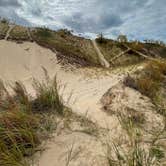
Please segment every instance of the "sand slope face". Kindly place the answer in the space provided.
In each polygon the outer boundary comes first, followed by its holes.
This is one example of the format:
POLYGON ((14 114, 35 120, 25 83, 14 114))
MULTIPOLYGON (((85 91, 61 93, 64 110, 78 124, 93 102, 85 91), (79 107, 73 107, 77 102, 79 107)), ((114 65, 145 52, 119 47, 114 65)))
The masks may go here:
POLYGON ((54 70, 56 69, 57 65, 56 55, 51 52, 50 50, 44 49, 37 45, 38 44, 26 42, 22 44, 17 44, 13 42, 5 41, 1 41, 0 44, 0 77, 4 80, 9 81, 13 81, 18 80, 25 81, 31 78, 32 77, 36 77, 40 79, 43 77, 43 72, 42 67, 46 68, 50 74, 54 74, 54 70))

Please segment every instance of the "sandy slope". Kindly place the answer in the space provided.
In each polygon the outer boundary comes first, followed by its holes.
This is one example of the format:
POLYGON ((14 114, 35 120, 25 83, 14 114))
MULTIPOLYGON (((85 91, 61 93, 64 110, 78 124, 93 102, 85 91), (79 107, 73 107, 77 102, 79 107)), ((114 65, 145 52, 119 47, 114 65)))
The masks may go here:
MULTIPOLYGON (((6 41, 2 40, 4 41, 0 41, 0 78, 9 83, 18 80, 22 81, 26 85, 28 92, 34 95, 32 86, 31 85, 33 77, 41 81, 44 79, 44 75, 42 67, 46 68, 51 78, 53 78, 55 74, 57 75, 58 83, 60 87, 60 93, 66 105, 72 108, 73 111, 83 115, 87 114, 90 119, 94 121, 101 127, 110 129, 111 135, 115 140, 118 136, 119 127, 117 117, 113 116, 108 116, 105 112, 101 110, 102 105, 101 105, 100 101, 102 97, 110 88, 115 86, 124 77, 124 73, 126 73, 129 69, 111 71, 100 69, 86 69, 88 68, 80 69, 76 69, 70 70, 66 67, 62 67, 57 61, 56 55, 51 51, 47 49, 41 47, 35 43, 26 42, 22 44, 17 44, 13 42, 6 41)), ((75 166, 90 166, 92 165, 97 166, 106 165, 99 163, 103 160, 94 159, 94 156, 100 156, 104 155, 102 150, 101 143, 92 137, 82 133, 63 133, 62 135, 58 136, 55 134, 53 141, 47 143, 47 149, 39 158, 37 166, 65 166, 66 162, 64 158, 67 146, 71 146, 71 143, 75 140, 77 146, 81 151, 80 159, 73 162, 72 165, 75 166), (54 143, 60 140, 60 144, 54 143)))
POLYGON ((123 76, 121 76, 107 72, 104 77, 100 70, 96 71, 93 69, 78 69, 74 71, 65 71, 57 62, 56 55, 51 51, 47 49, 43 48, 36 44, 32 43, 26 42, 22 44, 17 44, 13 42, 5 41, 0 41, 0 78, 6 82, 11 82, 19 80, 23 82, 28 88, 28 92, 33 93, 33 90, 31 86, 32 79, 35 78, 41 81, 44 79, 44 73, 42 67, 48 70, 49 76, 53 78, 56 73, 57 75, 58 81, 61 88, 60 93, 63 97, 63 100, 74 110, 72 111, 78 112, 84 114, 88 111, 88 115, 94 120, 95 120, 103 126, 107 117, 100 109, 101 107, 100 102, 99 102, 103 94, 112 86, 118 83, 119 79, 123 76), (71 95, 70 101, 68 100, 71 95))
MULTIPOLYGON (((43 48, 36 44, 32 43, 26 42, 22 44, 17 44, 13 42, 5 41, 0 41, 0 78, 9 83, 19 80, 23 82, 26 86, 29 93, 33 95, 33 89, 31 85, 33 77, 39 79, 41 82, 44 78, 44 76, 42 67, 46 68, 51 78, 56 74, 57 76, 60 88, 60 94, 62 95, 64 102, 77 113, 86 114, 88 110, 88 117, 95 121, 102 127, 106 127, 109 123, 112 129, 117 127, 115 119, 106 115, 106 113, 102 112, 100 108, 101 108, 100 100, 104 93, 112 86, 118 83, 119 80, 122 76, 108 72, 103 73, 103 71, 99 69, 98 70, 92 69, 79 69, 72 71, 66 71, 66 69, 62 69, 60 65, 57 62, 56 55, 48 49, 43 48)), ((39 162, 39 166, 45 166, 44 162, 47 163, 47 166, 53 166, 57 164, 57 158, 64 152, 65 148, 59 148, 62 150, 54 156, 55 155, 50 156, 51 153, 56 151, 57 145, 51 142, 51 148, 43 154, 39 162), (48 162, 51 158, 52 162, 48 162)), ((77 137, 81 137, 77 144, 82 145, 81 140, 83 140, 88 136, 77 134, 76 138, 77 137)), ((68 140, 72 139, 73 135, 67 137, 64 144, 68 144, 68 140)), ((94 142, 92 140, 92 145, 94 142)), ((116 132, 116 129, 113 131, 116 132)))

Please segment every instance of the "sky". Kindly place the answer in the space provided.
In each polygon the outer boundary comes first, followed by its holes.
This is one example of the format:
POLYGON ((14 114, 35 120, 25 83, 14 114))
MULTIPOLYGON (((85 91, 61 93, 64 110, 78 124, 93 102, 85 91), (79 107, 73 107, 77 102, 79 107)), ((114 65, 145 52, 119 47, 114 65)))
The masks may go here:
POLYGON ((0 0, 0 16, 3 17, 8 18, 17 23, 22 25, 33 26, 45 26, 54 29, 66 28, 71 29, 76 33, 84 36, 90 38, 95 38, 98 33, 103 33, 105 37, 116 39, 119 34, 127 35, 129 39, 134 40, 142 40, 147 39, 162 40, 166 42, 166 0, 0 0))

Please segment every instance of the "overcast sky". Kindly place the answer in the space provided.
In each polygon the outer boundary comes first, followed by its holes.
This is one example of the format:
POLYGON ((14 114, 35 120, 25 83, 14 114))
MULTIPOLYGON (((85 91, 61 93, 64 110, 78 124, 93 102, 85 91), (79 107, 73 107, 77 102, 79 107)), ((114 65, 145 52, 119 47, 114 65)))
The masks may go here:
POLYGON ((73 29, 75 32, 80 33, 88 37, 95 37, 98 33, 102 32, 106 37, 115 38, 119 34, 125 34, 131 39, 158 39, 166 41, 166 0, 0 0, 0 13, 1 17, 7 17, 19 24, 27 25, 40 26, 46 26, 52 28, 52 29, 65 28, 73 29))

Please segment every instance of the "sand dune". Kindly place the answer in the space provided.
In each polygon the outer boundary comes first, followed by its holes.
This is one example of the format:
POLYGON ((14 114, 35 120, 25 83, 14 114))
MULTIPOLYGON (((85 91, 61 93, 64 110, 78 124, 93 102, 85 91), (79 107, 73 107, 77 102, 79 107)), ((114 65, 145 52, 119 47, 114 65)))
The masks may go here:
MULTIPOLYGON (((57 75, 58 84, 60 88, 59 92, 65 104, 71 108, 75 112, 79 114, 87 115, 91 120, 97 123, 100 127, 110 129, 110 137, 113 137, 115 139, 119 137, 119 124, 117 117, 113 116, 108 116, 105 112, 101 110, 102 105, 101 105, 100 101, 103 95, 111 88, 118 84, 120 80, 124 78, 126 72, 134 68, 123 68, 123 70, 113 70, 115 71, 92 68, 84 68, 69 70, 68 67, 61 66, 57 61, 56 54, 49 50, 50 49, 43 48, 35 43, 25 42, 22 44, 15 44, 17 43, 2 40, 0 43, 0 78, 4 80, 7 83, 9 83, 20 80, 24 83, 26 87, 28 92, 32 95, 34 95, 32 85, 32 81, 34 77, 40 81, 44 80, 44 76, 43 67, 47 70, 50 77, 52 78, 57 75)), ((100 163, 96 158, 94 161, 94 156, 97 156, 96 151, 100 157, 103 153, 100 143, 93 138, 83 134, 78 133, 68 134, 65 133, 64 135, 56 136, 56 133, 54 140, 50 142, 46 145, 48 148, 39 158, 37 166, 48 166, 65 165, 65 159, 60 159, 66 150, 66 146, 70 145, 74 138, 78 141, 76 141, 77 146, 83 148, 87 147, 82 153, 82 158, 72 164, 75 165, 83 165, 87 166, 94 165, 96 166, 105 165, 100 163), (61 145, 54 143, 58 140, 62 141, 61 145)), ((119 96, 122 90, 117 90, 118 96, 119 96)), ((125 104, 127 105, 130 103, 125 101, 125 104)), ((127 90, 126 95, 130 92, 127 90)), ((118 101, 116 107, 118 107, 118 101)), ((134 99, 133 95, 131 98, 134 99)), ((135 92, 133 92, 136 96, 135 92)))
MULTIPOLYGON (((104 77, 100 72, 103 70, 89 69, 78 69, 73 71, 64 69, 57 61, 56 55, 51 51, 47 49, 41 47, 35 43, 24 42, 23 44, 17 44, 13 42, 5 41, 0 41, 0 78, 9 83, 19 80, 25 84, 27 91, 33 95, 32 80, 33 77, 41 81, 44 79, 44 73, 42 67, 43 67, 47 70, 50 77, 52 78, 56 73, 60 89, 60 93, 66 105, 73 109, 73 111, 84 115, 88 112, 88 117, 99 124, 102 127, 106 127, 107 123, 106 122, 107 120, 112 128, 116 126, 115 119, 111 117, 108 117, 105 113, 101 111, 101 107, 100 100, 103 95, 109 88, 117 83, 121 77, 121 76, 107 72, 106 72, 104 77), (70 100, 67 99, 71 96, 70 100), (63 89, 64 85, 66 87, 63 89)), ((43 166, 47 163, 48 166, 56 165, 59 158, 66 150, 66 146, 62 147, 57 151, 58 145, 51 141, 51 147, 46 151, 43 154, 39 159, 38 166, 43 166)), ((85 135, 80 135, 78 132, 77 136, 82 138, 77 142, 78 146, 84 146, 85 142, 80 141, 83 140, 88 137, 85 135)), ((64 137, 64 145, 69 144, 73 136, 68 135, 64 137)), ((89 155, 90 151, 86 156, 90 156, 88 161, 83 158, 85 165, 90 164, 93 156, 89 155)), ((60 138, 55 138, 56 140, 59 139, 63 140, 62 137, 64 136, 60 136, 60 138)), ((59 163, 63 163, 65 166, 65 161, 59 161, 59 163)), ((87 142, 87 147, 91 152, 89 145, 87 142)), ((95 143, 94 139, 91 140, 93 145, 95 143)), ((100 154, 101 151, 102 150, 98 150, 100 154)), ((102 147, 99 145, 99 149, 102 147)), ((50 143, 47 145, 50 146, 50 143)), ((113 131, 116 132, 116 130, 113 131)))
POLYGON ((53 78, 56 74, 58 79, 59 84, 62 88, 61 87, 60 93, 63 97, 64 102, 76 112, 84 114, 88 111, 89 116, 99 123, 104 123, 106 116, 100 110, 101 106, 99 101, 104 93, 112 86, 118 83, 121 76, 107 72, 107 75, 103 77, 98 70, 96 73, 95 69, 78 69, 74 71, 69 70, 67 71, 63 69, 61 65, 57 61, 56 54, 48 49, 43 48, 35 43, 25 42, 22 44, 17 44, 13 42, 5 41, 0 41, 0 78, 6 82, 9 83, 20 80, 26 85, 28 92, 33 93, 32 85, 32 78, 35 78, 41 81, 46 77, 44 77, 43 66, 47 70, 50 77, 53 78), (72 92, 72 95, 69 102, 68 99, 72 92), (65 85, 65 89, 62 91, 64 85, 65 85))

